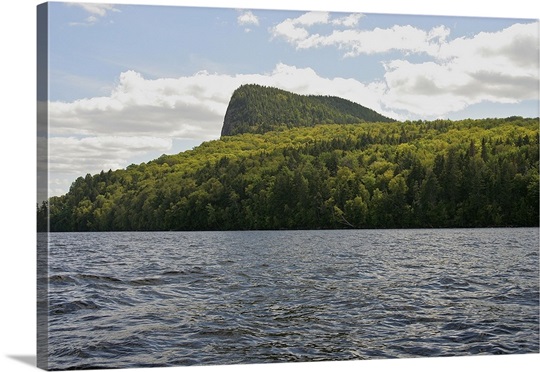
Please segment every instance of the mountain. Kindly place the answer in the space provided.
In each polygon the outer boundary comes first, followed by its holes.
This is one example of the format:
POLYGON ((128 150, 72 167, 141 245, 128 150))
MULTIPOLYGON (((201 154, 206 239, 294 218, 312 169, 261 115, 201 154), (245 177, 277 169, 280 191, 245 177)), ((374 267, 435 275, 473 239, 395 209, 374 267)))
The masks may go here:
POLYGON ((246 133, 265 133, 270 131, 288 129, 295 127, 309 127, 319 124, 349 124, 365 122, 391 122, 395 121, 361 105, 339 97, 329 96, 300 95, 276 88, 251 84, 241 86, 233 93, 226 112, 222 129, 221 136, 228 136, 246 133))

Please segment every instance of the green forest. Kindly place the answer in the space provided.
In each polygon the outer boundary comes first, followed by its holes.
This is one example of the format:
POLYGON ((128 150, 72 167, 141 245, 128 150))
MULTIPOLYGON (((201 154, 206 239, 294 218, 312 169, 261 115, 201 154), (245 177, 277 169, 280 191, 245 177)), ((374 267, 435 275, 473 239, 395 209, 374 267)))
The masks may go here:
POLYGON ((241 125, 218 140, 206 142, 191 150, 174 155, 164 155, 155 160, 114 171, 104 171, 76 179, 67 194, 52 198, 38 207, 38 229, 46 230, 49 215, 50 231, 301 229, 539 226, 539 119, 512 117, 504 119, 412 121, 398 122, 387 120, 358 120, 354 123, 309 125, 291 126, 287 116, 274 122, 284 124, 258 134, 262 127, 255 122, 252 127, 241 125))

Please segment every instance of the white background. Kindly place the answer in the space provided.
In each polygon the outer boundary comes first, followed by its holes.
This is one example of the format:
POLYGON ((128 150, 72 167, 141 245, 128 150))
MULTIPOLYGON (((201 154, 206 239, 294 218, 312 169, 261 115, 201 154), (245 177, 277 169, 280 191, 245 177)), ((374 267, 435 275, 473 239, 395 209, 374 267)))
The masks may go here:
MULTIPOLYGON (((35 274, 36 270, 35 237, 35 111, 35 38, 36 6, 40 1, 29 0, 19 1, 2 1, 0 14, 1 112, 2 116, 0 138, 1 163, 0 174, 1 199, 0 228, 0 323, 0 370, 12 372, 34 370, 36 350, 36 307, 35 274)), ((501 2, 478 0, 429 1, 415 0, 387 0, 356 2, 349 0, 261 0, 257 1, 239 0, 196 0, 124 1, 118 0, 117 3, 127 3, 273 9, 349 11, 379 13, 456 15, 525 18, 539 18, 538 7, 532 0, 516 0, 501 2)), ((342 362, 325 362, 206 367, 181 367, 153 369, 137 369, 137 371, 183 371, 188 370, 225 372, 234 371, 261 371, 325 371, 330 368, 342 371, 354 371, 360 369, 364 371, 432 371, 487 370, 491 372, 516 370, 523 371, 536 371, 540 364, 540 354, 524 355, 436 358, 342 362)))

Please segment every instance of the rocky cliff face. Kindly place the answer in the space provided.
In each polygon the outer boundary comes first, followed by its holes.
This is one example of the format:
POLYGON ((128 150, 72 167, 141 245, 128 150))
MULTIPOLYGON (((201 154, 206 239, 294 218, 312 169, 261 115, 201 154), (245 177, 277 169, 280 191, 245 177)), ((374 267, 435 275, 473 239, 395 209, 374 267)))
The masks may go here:
POLYGON ((305 96, 270 87, 265 87, 257 85, 243 85, 234 92, 229 103, 224 120, 221 135, 228 136, 245 133, 264 133, 270 131, 288 129, 295 127, 313 126, 319 124, 348 124, 364 122, 392 122, 393 120, 363 106, 339 97, 327 96, 305 96))

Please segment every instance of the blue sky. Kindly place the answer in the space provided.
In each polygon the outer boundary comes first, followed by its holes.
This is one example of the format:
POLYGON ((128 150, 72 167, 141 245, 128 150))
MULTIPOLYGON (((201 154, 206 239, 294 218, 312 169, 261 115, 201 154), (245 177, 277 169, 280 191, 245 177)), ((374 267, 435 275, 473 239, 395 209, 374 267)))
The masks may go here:
POLYGON ((344 97, 399 120, 447 118, 452 119, 538 115, 538 21, 529 19, 396 15, 384 14, 179 7, 164 6, 50 3, 49 40, 50 191, 52 195, 64 194, 77 176, 150 160, 164 153, 171 154, 190 148, 204 141, 218 138, 230 94, 241 84, 254 83, 274 86, 302 94, 326 94, 344 97))

